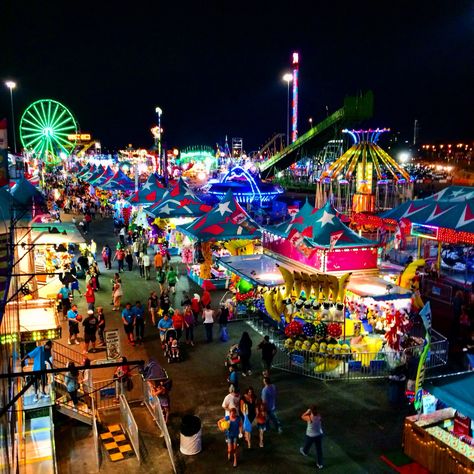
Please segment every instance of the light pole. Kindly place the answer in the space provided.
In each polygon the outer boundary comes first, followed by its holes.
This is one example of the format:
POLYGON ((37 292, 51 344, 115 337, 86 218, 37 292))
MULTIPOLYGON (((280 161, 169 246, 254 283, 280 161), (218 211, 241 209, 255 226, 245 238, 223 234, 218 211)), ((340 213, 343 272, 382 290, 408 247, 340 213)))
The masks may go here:
POLYGON ((14 114, 13 93, 13 89, 16 88, 16 83, 13 81, 6 81, 5 84, 7 88, 9 88, 10 92, 11 106, 12 130, 13 132, 14 152, 16 156, 17 151, 16 142, 16 138, 15 123, 14 114))
POLYGON ((289 91, 290 83, 291 83, 293 79, 293 75, 291 73, 287 73, 285 74, 284 74, 282 79, 287 83, 287 131, 286 135, 287 139, 287 146, 288 146, 290 142, 289 131, 289 91))
POLYGON ((158 125, 157 142, 158 162, 160 167, 160 171, 163 176, 163 168, 161 158, 161 121, 162 109, 159 107, 155 107, 155 112, 157 113, 158 119, 158 125))
POLYGON ((308 121, 309 123, 309 127, 310 129, 313 127, 312 123, 313 125, 313 120, 311 116, 308 121))

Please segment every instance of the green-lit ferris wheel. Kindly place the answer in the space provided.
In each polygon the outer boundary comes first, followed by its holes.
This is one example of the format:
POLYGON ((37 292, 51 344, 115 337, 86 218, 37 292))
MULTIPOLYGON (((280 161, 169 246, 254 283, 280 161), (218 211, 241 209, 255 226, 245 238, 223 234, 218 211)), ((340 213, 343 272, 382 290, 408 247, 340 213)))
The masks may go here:
POLYGON ((23 114, 21 118, 19 130, 22 144, 25 150, 34 153, 36 157, 50 163, 57 162, 62 154, 70 155, 74 149, 76 144, 75 140, 69 140, 67 136, 77 134, 78 126, 72 114, 64 105, 57 101, 50 99, 41 99, 30 104, 23 114))

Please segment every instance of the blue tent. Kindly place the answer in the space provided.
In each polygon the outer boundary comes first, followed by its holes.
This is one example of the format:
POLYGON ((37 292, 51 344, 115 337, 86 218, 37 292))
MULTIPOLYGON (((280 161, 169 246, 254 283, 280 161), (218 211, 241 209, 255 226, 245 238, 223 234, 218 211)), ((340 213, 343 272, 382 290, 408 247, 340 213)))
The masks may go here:
POLYGON ((424 385, 424 389, 449 406, 455 409, 465 416, 474 419, 474 405, 473 401, 474 395, 474 371, 466 374, 444 377, 440 379, 433 379, 424 385))
POLYGON ((12 194, 14 198, 24 206, 28 206, 34 201, 37 203, 42 203, 45 201, 44 197, 38 189, 26 179, 23 177, 16 183, 12 190, 12 194))

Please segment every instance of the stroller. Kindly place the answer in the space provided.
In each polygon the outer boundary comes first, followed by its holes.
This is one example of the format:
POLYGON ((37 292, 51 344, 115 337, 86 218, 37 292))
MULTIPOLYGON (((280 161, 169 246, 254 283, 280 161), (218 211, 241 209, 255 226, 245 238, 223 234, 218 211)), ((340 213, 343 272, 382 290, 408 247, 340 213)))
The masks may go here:
POLYGON ((240 360, 239 349, 238 344, 233 344, 229 349, 228 354, 227 352, 225 363, 224 363, 227 368, 232 365, 237 369, 235 370, 239 370, 240 366, 240 360))
POLYGON ((177 338, 177 331, 172 328, 166 330, 165 336, 164 347, 164 355, 167 359, 168 363, 175 362, 181 362, 181 355, 179 345, 177 338))

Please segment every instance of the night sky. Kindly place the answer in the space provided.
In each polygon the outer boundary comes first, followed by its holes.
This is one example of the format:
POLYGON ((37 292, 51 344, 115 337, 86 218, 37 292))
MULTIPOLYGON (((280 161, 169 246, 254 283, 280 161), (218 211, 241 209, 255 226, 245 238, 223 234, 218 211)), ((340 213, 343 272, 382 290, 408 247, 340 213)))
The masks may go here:
MULTIPOLYGON (((284 132, 286 127, 286 85, 280 77, 289 68, 292 50, 300 52, 300 132, 307 130, 309 116, 316 122, 326 116, 326 104, 332 112, 341 106, 345 95, 368 89, 375 92, 375 116, 369 125, 391 127, 411 139, 414 119, 419 119, 421 141, 473 139, 473 58, 474 3, 470 1, 338 1, 234 2, 132 1, 120 8, 120 3, 103 0, 74 2, 7 0, 0 25, 5 34, 0 61, 2 79, 14 79, 19 84, 14 93, 17 123, 26 105, 39 98, 55 98, 71 109, 84 132, 90 132, 107 147, 116 148, 129 144, 151 147, 152 139, 149 129, 156 122, 155 105, 163 109, 164 139, 168 146, 205 144, 213 146, 226 135, 243 137, 246 151, 255 150, 275 131, 284 132)), ((0 117, 9 116, 9 96, 6 87, 0 97, 0 117)))

